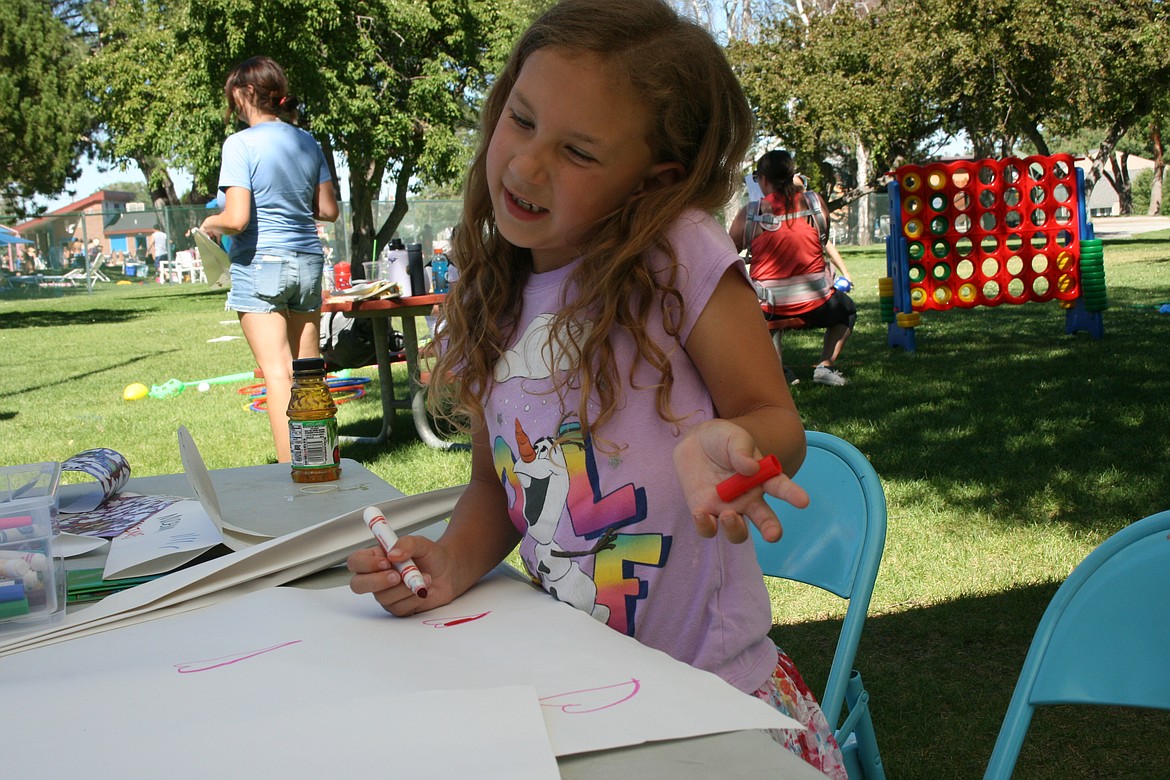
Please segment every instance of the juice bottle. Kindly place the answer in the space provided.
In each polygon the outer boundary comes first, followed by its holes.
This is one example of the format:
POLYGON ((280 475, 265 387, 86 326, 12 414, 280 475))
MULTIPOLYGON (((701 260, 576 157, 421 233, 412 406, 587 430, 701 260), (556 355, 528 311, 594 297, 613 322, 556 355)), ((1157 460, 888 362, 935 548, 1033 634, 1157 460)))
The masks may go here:
POLYGON ((336 417, 337 408, 325 379, 325 361, 321 358, 302 358, 293 360, 293 382, 288 409, 292 470, 291 475, 294 482, 303 483, 324 482, 338 479, 341 475, 339 441, 336 417))

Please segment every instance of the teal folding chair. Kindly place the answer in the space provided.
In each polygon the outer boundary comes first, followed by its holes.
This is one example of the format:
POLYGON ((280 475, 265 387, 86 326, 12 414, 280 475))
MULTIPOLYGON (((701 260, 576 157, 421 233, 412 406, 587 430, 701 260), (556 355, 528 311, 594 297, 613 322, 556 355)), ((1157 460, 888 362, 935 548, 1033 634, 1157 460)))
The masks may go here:
POLYGON ((985 780, 1010 779, 1036 705, 1065 704, 1092 704, 1170 709, 1170 542, 1170 510, 1149 516, 1119 531, 1096 548, 1072 572, 1053 597, 1036 630, 984 776, 985 780))
POLYGON ((866 458, 852 444, 830 434, 807 431, 807 456, 794 481, 810 494, 810 506, 803 510, 767 497, 783 526, 783 538, 774 544, 765 542, 752 527, 757 558, 765 575, 803 582, 834 594, 849 601, 821 704, 828 723, 833 726, 851 780, 884 780, 885 776, 869 708, 869 695, 853 665, 884 548, 887 518, 885 497, 878 476, 866 458), (849 715, 840 721, 845 706, 849 715))

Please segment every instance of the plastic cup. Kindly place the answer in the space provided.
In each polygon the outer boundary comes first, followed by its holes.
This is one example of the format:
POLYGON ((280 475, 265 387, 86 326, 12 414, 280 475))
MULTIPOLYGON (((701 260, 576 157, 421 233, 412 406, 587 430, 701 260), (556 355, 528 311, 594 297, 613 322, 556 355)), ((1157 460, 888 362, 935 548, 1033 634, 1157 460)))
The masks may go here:
POLYGON ((345 262, 334 264, 333 272, 335 288, 340 291, 351 287, 351 270, 350 263, 345 262))

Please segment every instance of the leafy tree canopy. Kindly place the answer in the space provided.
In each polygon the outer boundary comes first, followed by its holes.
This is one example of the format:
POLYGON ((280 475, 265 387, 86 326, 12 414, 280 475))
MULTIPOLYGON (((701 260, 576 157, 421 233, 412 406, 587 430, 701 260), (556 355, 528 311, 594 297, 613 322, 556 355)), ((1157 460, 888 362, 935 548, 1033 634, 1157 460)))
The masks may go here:
POLYGON ((91 126, 91 107, 84 95, 80 67, 85 55, 85 49, 42 0, 5 0, 0 6, 0 201, 0 211, 25 215, 30 207, 28 201, 38 195, 53 195, 63 190, 68 181, 79 176, 77 161, 88 148, 88 132, 91 126))
POLYGON ((475 125, 477 103, 522 25, 526 24, 536 6, 532 0, 426 0, 141 0, 108 4, 100 19, 101 45, 90 73, 108 131, 102 150, 113 160, 135 158, 151 178, 152 186, 166 185, 165 167, 179 165, 192 173, 195 183, 191 197, 198 199, 215 191, 221 143, 235 128, 225 126, 222 86, 230 67, 248 57, 265 53, 282 64, 305 110, 302 124, 318 139, 330 159, 338 151, 348 166, 355 253, 367 254, 375 236, 387 241, 406 208, 405 196, 420 180, 441 184, 460 177, 467 158, 467 130, 475 125), (385 177, 396 181, 395 210, 383 226, 374 226, 372 207, 385 177))

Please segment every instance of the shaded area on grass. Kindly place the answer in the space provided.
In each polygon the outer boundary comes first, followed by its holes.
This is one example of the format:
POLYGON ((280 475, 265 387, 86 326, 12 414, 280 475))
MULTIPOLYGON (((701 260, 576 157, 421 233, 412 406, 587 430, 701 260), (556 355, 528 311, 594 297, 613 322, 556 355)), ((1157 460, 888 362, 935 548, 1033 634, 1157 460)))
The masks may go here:
POLYGON ((133 309, 88 308, 80 310, 54 309, 41 309, 0 312, 0 330, 9 329, 64 327, 81 326, 95 324, 116 324, 129 322, 154 312, 154 309, 133 309))
MULTIPOLYGON (((865 624, 856 665, 869 691, 874 725, 888 776, 905 780, 982 777, 1035 630, 1059 583, 1018 587, 1006 592, 964 598, 898 613, 871 616, 865 624)), ((1071 778, 1164 778, 1170 763, 1170 711, 1061 704, 1037 709, 1014 776, 1036 780, 1067 780, 1071 778)), ((813 692, 822 693, 841 624, 840 619, 776 626, 771 637, 793 658, 813 692)))
POLYGON ((58 378, 47 378, 39 384, 29 385, 9 391, 0 392, 0 398, 7 398, 42 391, 52 387, 66 385, 78 380, 111 372, 115 373, 119 370, 179 350, 173 349, 165 349, 143 354, 114 363, 104 365, 85 371, 58 378))
MULTIPOLYGON (((1165 468, 1167 442, 1160 425, 1170 414, 1170 366, 1153 356, 1164 355, 1170 332, 1170 316, 1118 305, 1105 312, 1105 337, 1097 342, 1084 334, 1064 335, 1064 312, 1052 303, 925 313, 914 354, 887 347, 874 309, 864 310, 865 330, 849 342, 846 364, 852 384, 842 389, 800 385, 794 395, 807 428, 832 432, 852 442, 868 456, 884 482, 924 482, 941 503, 963 512, 990 514, 1005 523, 1062 522, 1110 533, 1121 525, 1099 526, 1100 518, 1125 518, 1127 523, 1162 509, 1170 488, 1170 469, 1165 468)), ((808 355, 820 340, 801 341, 801 334, 786 334, 784 356, 808 355)), ((1143 292, 1120 286, 1111 289, 1111 299, 1124 303, 1143 292)))

